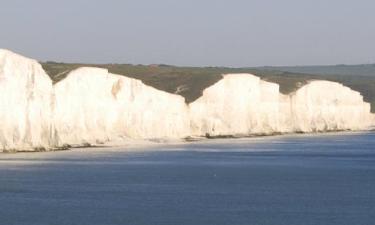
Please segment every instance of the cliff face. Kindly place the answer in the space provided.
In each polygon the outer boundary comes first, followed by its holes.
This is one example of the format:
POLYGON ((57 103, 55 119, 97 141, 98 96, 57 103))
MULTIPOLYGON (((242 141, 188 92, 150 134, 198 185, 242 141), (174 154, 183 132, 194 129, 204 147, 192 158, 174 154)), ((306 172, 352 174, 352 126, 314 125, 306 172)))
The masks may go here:
POLYGON ((375 124, 375 116, 370 113, 370 105, 364 102, 360 94, 340 84, 326 81, 312 81, 289 95, 280 94, 278 84, 264 81, 254 75, 246 74, 232 74, 224 75, 223 79, 205 90, 200 98, 186 106, 182 96, 170 94, 146 85, 138 80, 110 73, 105 69, 84 67, 73 71, 63 80, 53 86, 50 79, 37 62, 5 50, 0 50, 0 151, 9 150, 28 150, 49 149, 65 145, 79 145, 105 143, 112 141, 122 141, 130 139, 179 138, 190 136, 243 136, 259 134, 269 134, 291 132, 310 132, 344 130, 363 130, 368 129, 375 124))
POLYGON ((232 75, 225 75, 222 80, 210 87, 204 90, 203 96, 198 99, 194 102, 190 104, 191 131, 193 135, 208 135, 212 136, 229 135, 243 135, 259 133, 272 133, 278 131, 279 99, 279 88, 277 84, 266 82, 261 80, 255 76, 247 74, 234 74, 232 75))
POLYGON ((290 101, 291 113, 291 120, 294 126, 292 131, 310 132, 323 131, 346 130, 357 130, 366 129, 372 122, 369 103, 365 103, 360 93, 352 90, 338 83, 326 81, 313 81, 301 88, 291 95, 290 101))
POLYGON ((188 111, 183 98, 179 96, 166 93, 145 85, 141 81, 109 73, 106 69, 92 68, 81 68, 71 72, 64 80, 55 85, 56 105, 54 115, 54 120, 60 143, 66 144, 101 143, 129 138, 179 138, 189 135, 188 111))
POLYGON ((316 132, 350 130, 367 130, 373 123, 373 116, 370 112, 370 104, 363 101, 363 97, 357 92, 338 83, 326 81, 314 81, 310 82, 289 95, 284 95, 279 92, 279 85, 264 81, 250 74, 228 74, 220 81, 205 90, 202 97, 190 104, 192 134, 201 136, 206 135, 214 136, 229 135, 245 136, 250 135, 295 132, 316 132))
POLYGON ((32 150, 36 148, 47 148, 55 144, 53 129, 51 109, 53 106, 53 89, 51 81, 38 62, 21 56, 6 50, 0 50, 0 144, 0 150, 32 150))

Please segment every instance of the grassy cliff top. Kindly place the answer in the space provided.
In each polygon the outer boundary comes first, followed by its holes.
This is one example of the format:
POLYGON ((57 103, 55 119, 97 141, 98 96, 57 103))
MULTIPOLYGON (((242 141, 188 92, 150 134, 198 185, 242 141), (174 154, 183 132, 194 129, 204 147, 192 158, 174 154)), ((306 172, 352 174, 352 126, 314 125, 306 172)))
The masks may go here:
POLYGON ((283 71, 275 68, 266 67, 258 68, 236 68, 214 67, 180 67, 165 65, 141 65, 119 64, 73 64, 50 62, 42 63, 43 67, 55 83, 65 78, 70 71, 83 66, 90 66, 103 68, 107 68, 109 72, 135 78, 141 80, 146 84, 167 92, 178 94, 185 97, 187 103, 194 101, 201 96, 204 89, 214 84, 222 78, 222 74, 233 73, 251 73, 260 77, 265 80, 279 84, 281 93, 287 94, 294 91, 310 80, 328 80, 341 83, 361 93, 364 97, 365 101, 370 102, 372 106, 372 111, 375 112, 375 76, 356 75, 340 74, 336 75, 332 74, 312 74, 284 71, 288 68, 295 68, 293 67, 284 67, 283 71))

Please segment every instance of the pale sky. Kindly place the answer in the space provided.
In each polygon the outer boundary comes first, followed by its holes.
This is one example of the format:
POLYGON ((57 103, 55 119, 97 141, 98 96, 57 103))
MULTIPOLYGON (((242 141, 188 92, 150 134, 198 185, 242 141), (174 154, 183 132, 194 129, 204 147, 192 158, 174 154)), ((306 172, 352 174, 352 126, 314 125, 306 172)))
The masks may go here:
POLYGON ((5 48, 36 59, 70 62, 150 64, 155 63, 196 66, 231 66, 238 67, 271 65, 275 66, 288 65, 346 64, 375 63, 375 0, 211 0, 105 0, 101 1, 91 0, 0 0, 0 48, 5 48))

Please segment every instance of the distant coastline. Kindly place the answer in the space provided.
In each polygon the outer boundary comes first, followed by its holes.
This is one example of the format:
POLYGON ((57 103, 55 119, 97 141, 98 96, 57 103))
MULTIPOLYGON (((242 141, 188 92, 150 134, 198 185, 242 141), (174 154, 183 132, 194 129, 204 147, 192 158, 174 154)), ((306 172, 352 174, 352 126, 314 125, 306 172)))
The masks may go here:
MULTIPOLYGON (((154 76, 154 67, 149 68, 149 76, 164 85, 178 85, 176 94, 146 84, 141 80, 119 74, 111 73, 108 68, 80 67, 71 71, 64 66, 64 71, 54 70, 62 80, 54 81, 37 61, 22 56, 7 50, 0 50, 0 88, 1 92, 0 105, 3 109, 0 113, 0 121, 3 125, 0 129, 0 140, 2 152, 63 150, 75 146, 89 147, 111 143, 123 143, 135 140, 172 140, 190 137, 217 138, 259 136, 289 133, 311 133, 337 131, 358 131, 372 129, 375 123, 375 116, 371 112, 371 106, 359 92, 335 81, 300 78, 293 80, 281 76, 262 77, 247 73, 230 73, 218 75, 220 80, 213 73, 210 79, 199 73, 191 76, 188 83, 178 83, 185 80, 186 75, 172 73, 158 81, 158 76, 154 76), (290 90, 287 94, 281 90, 287 86, 290 90), (184 95, 193 97, 187 100, 184 95), (193 98, 195 92, 200 94, 193 98)), ((184 72, 190 74, 190 69, 184 72)))

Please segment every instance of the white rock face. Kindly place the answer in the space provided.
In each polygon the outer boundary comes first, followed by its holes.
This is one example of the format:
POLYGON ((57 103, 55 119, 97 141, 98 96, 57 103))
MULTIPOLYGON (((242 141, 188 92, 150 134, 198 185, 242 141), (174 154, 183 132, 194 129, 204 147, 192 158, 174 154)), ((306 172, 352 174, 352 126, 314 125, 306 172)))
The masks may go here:
POLYGON ((141 81, 109 73, 106 69, 92 68, 81 68, 71 72, 64 80, 55 85, 56 104, 55 105, 54 120, 60 144, 71 144, 80 145, 86 143, 95 144, 129 138, 141 139, 162 138, 179 138, 189 135, 189 120, 187 107, 182 97, 157 90, 151 87, 144 85, 141 81))
POLYGON ((38 62, 21 56, 6 50, 0 50, 0 144, 0 151, 5 150, 23 150, 28 151, 37 148, 47 148, 56 145, 53 130, 52 117, 51 110, 53 106, 53 90, 51 81, 38 62))
POLYGON ((5 50, 0 50, 0 151, 11 150, 27 150, 50 149, 66 145, 79 145, 105 143, 122 143, 131 139, 183 138, 189 136, 224 136, 229 135, 240 136, 294 132, 313 132, 343 130, 364 130, 373 128, 375 124, 375 115, 370 113, 370 104, 364 102, 361 94, 340 84, 326 81, 313 81, 287 96, 280 93, 278 84, 267 82, 251 74, 232 74, 224 75, 223 79, 204 90, 203 96, 186 106, 183 97, 161 91, 146 85, 138 80, 110 73, 105 69, 84 67, 73 71, 63 80, 53 86, 51 81, 38 62, 5 50))
POLYGON ((313 81, 302 87, 290 95, 279 94, 279 85, 264 81, 253 75, 247 74, 228 74, 220 81, 205 90, 202 97, 190 104, 191 122, 191 130, 193 135, 204 136, 218 136, 233 135, 242 136, 258 134, 265 134, 293 132, 308 132, 350 130, 367 130, 373 123, 373 116, 370 112, 370 104, 363 101, 363 97, 357 92, 338 83, 326 81, 313 81))
POLYGON ((370 112, 370 104, 363 101, 363 98, 360 93, 352 90, 338 83, 326 81, 313 81, 298 90, 291 97, 292 118, 294 125, 293 131, 309 132, 341 130, 362 130, 371 126, 372 120, 372 116, 370 112))
POLYGON ((255 76, 247 74, 234 74, 230 75, 225 75, 222 80, 210 87, 204 90, 203 96, 198 99, 189 105, 190 109, 191 123, 191 131, 192 135, 202 136, 206 135, 214 136, 237 135, 244 135, 260 133, 272 133, 278 131, 279 97, 279 87, 277 84, 266 82, 255 76))

